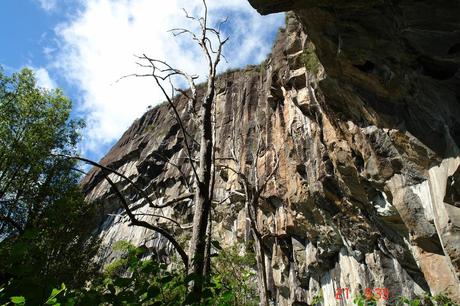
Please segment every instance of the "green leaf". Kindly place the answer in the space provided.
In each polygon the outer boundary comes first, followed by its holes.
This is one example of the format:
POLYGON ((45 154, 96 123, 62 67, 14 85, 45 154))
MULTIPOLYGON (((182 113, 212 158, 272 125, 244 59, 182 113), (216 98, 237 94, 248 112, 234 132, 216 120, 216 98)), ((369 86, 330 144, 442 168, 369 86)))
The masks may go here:
POLYGON ((57 299, 55 298, 49 298, 46 302, 45 304, 48 305, 54 305, 57 301, 57 299))
POLYGON ((222 302, 227 303, 228 303, 233 300, 234 296, 234 293, 230 291, 225 292, 222 296, 222 302))
POLYGON ((54 288, 51 293, 50 297, 54 297, 59 294, 62 290, 63 289, 58 289, 54 288))
POLYGON ((57 305, 57 300, 56 296, 57 296, 63 292, 67 289, 64 283, 62 283, 61 286, 61 288, 59 289, 54 288, 51 293, 51 294, 48 299, 45 303, 47 305, 57 305))
POLYGON ((10 298, 11 302, 16 305, 20 305, 25 304, 25 297, 21 296, 14 296, 10 298))
POLYGON ((420 304, 420 300, 418 299, 416 299, 411 302, 411 306, 419 306, 420 304))

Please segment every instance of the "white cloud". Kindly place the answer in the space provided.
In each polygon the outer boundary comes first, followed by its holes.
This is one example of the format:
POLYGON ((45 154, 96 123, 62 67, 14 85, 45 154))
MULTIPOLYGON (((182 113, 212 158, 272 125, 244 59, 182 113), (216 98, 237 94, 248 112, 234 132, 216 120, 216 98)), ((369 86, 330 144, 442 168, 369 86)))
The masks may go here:
MULTIPOLYGON (((186 8, 191 15, 200 16, 202 11, 202 1, 171 0, 165 1, 139 0, 81 0, 83 6, 77 15, 67 23, 57 27, 56 32, 61 41, 54 65, 70 83, 77 85, 81 92, 78 110, 86 114, 87 126, 83 150, 84 154, 101 154, 100 149, 118 138, 134 120, 145 112, 148 105, 154 105, 164 100, 160 90, 154 86, 152 79, 130 78, 115 82, 121 76, 141 71, 135 63, 134 55, 146 54, 152 57, 165 60, 172 65, 188 72, 205 76, 206 69, 201 52, 191 44, 187 36, 173 38, 167 31, 173 28, 180 27, 191 28, 191 21, 185 18, 182 7, 186 8)), ((210 20, 216 22, 228 15, 230 22, 223 28, 230 37, 225 53, 231 67, 240 67, 250 63, 261 62, 270 51, 272 42, 269 38, 284 21, 283 15, 261 16, 249 5, 248 0, 232 0, 224 1, 208 1, 210 20)), ((223 62, 221 69, 229 67, 223 62)))
POLYGON ((45 68, 41 67, 39 68, 32 68, 34 71, 37 84, 40 87, 51 90, 57 87, 55 81, 51 79, 48 72, 45 68))
POLYGON ((57 0, 37 0, 39 4, 42 9, 48 12, 52 11, 56 8, 57 4, 57 0))

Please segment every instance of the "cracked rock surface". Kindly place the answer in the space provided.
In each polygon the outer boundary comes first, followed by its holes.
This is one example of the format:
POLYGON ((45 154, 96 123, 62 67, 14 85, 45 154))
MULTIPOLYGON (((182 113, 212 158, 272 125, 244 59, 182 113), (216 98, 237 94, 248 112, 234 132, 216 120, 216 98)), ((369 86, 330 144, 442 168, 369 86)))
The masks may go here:
MULTIPOLYGON (((458 147, 460 131, 459 80, 458 68, 460 35, 456 1, 451 1, 427 17, 434 4, 426 1, 403 1, 389 5, 382 1, 249 1, 262 13, 289 10, 286 27, 280 30, 271 55, 263 64, 219 76, 216 106, 216 139, 219 157, 231 157, 231 148, 235 147, 246 173, 257 172, 261 178, 269 174, 273 166, 273 152, 267 148, 257 157, 252 153, 260 133, 266 148, 275 147, 280 157, 279 169, 267 185, 257 218, 258 227, 263 236, 271 295, 278 305, 308 305, 320 293, 323 297, 323 305, 348 305, 353 300, 336 300, 337 288, 350 288, 352 297, 365 288, 389 288, 390 298, 403 295, 410 298, 425 293, 448 293, 453 300, 460 302, 460 160, 458 147), (251 167, 255 157, 259 159, 257 170, 251 167), (449 11, 441 20, 432 20, 445 11, 449 11)), ((129 128, 101 162, 129 176, 150 195, 153 201, 162 203, 189 192, 192 176, 178 125, 167 105, 162 104, 148 111, 129 128)), ((100 206, 100 212, 94 232, 104 240, 97 259, 107 263, 114 255, 110 247, 116 240, 127 240, 146 247, 161 259, 173 251, 165 239, 142 228, 130 226, 115 195, 98 170, 92 169, 83 182, 89 200, 100 206)), ((226 200, 215 207, 213 233, 223 246, 250 240, 249 227, 236 176, 230 172, 219 171, 215 194, 217 201, 226 200)), ((128 197, 136 213, 164 215, 186 224, 192 221, 193 201, 188 199, 163 209, 150 208, 125 182, 113 176, 113 180, 128 197)), ((156 217, 145 215, 142 219, 168 228, 186 247, 190 232, 156 217)), ((190 135, 197 135, 197 127, 188 110, 186 97, 178 96, 175 102, 190 135)), ((198 94, 203 96, 203 88, 198 87, 198 94)))

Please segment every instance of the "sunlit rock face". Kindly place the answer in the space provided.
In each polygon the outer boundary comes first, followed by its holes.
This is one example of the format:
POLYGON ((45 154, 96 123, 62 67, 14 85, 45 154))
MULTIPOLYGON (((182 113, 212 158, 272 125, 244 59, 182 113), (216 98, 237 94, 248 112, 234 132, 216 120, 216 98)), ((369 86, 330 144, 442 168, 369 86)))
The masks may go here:
MULTIPOLYGON (((249 1, 262 13, 294 9, 295 13, 289 13, 285 29, 280 30, 271 55, 262 65, 224 74, 219 79, 216 107, 216 135, 219 163, 235 166, 229 159, 233 147, 248 176, 256 170, 262 180, 274 167, 274 147, 281 160, 276 174, 269 182, 261 200, 257 222, 266 252, 267 273, 270 293, 277 305, 308 305, 321 294, 324 305, 349 305, 361 289, 388 288, 390 300, 399 296, 414 297, 425 292, 448 293, 455 300, 460 301, 460 178, 458 145, 459 85, 458 71, 451 72, 460 61, 454 44, 460 42, 457 20, 453 16, 456 7, 445 6, 438 9, 448 11, 444 17, 427 2, 401 3, 393 8, 377 1, 349 1, 337 6, 334 1, 249 1), (260 137, 263 149, 257 158, 254 152, 260 137), (340 288, 349 288, 349 296, 336 296, 340 288), (255 157, 259 166, 254 169, 255 157)), ((167 105, 163 104, 150 110, 134 123, 101 162, 130 177, 149 194, 154 202, 162 203, 190 191, 187 185, 193 185, 192 175, 178 124, 167 105)), ((105 263, 115 256, 110 247, 118 239, 147 247, 155 257, 164 258, 172 253, 172 248, 163 237, 142 228, 130 226, 117 198, 99 171, 92 170, 84 182, 87 198, 101 207, 96 233, 104 240, 98 259, 105 263)), ((215 209, 213 213, 213 235, 225 246, 250 240, 247 220, 236 176, 230 171, 218 171, 215 209)), ((193 201, 187 200, 161 210, 152 208, 124 181, 111 176, 131 202, 137 213, 163 215, 187 225, 192 221, 193 201)), ((186 248, 191 229, 181 229, 163 218, 143 214, 140 219, 167 227, 186 248)), ((187 99, 180 95, 175 102, 189 133, 198 137, 198 129, 187 108, 187 99)))

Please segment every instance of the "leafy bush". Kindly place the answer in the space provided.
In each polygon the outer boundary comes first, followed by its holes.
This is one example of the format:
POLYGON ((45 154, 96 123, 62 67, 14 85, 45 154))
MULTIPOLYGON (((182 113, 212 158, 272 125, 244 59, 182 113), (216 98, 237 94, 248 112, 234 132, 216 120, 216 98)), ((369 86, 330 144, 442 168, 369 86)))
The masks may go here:
POLYGON ((357 306, 375 306, 378 304, 373 296, 370 297, 368 296, 365 296, 362 292, 355 296, 355 297, 353 301, 357 306))
POLYGON ((315 52, 315 48, 313 44, 312 43, 308 43, 306 48, 303 51, 301 58, 302 61, 307 70, 308 71, 314 74, 316 74, 319 68, 320 64, 319 60, 315 52))
POLYGON ((324 299, 323 297, 323 293, 321 288, 318 293, 313 297, 311 304, 313 306, 317 306, 322 305, 324 299))
MULTIPOLYGON (((80 190, 75 190, 66 194, 66 198, 61 200, 48 207, 41 223, 34 226, 29 226, 22 235, 9 238, 0 243, 0 285, 4 284, 4 293, 10 296, 23 296, 33 305, 40 305, 47 299, 50 291, 61 283, 65 283, 75 288, 82 286, 95 275, 98 268, 92 260, 100 244, 97 239, 88 239, 87 232, 94 207, 85 207, 80 190)), ((6 301, 0 297, 0 305, 6 301)))
POLYGON ((448 306, 458 306, 458 304, 457 304, 450 299, 447 295, 443 294, 439 294, 439 295, 432 296, 430 295, 426 295, 422 297, 417 297, 414 299, 410 299, 406 297, 402 296, 397 298, 396 305, 397 306, 406 306, 404 305, 413 306, 425 305, 448 306))
POLYGON ((214 273, 212 277, 213 281, 221 283, 227 290, 226 296, 231 303, 227 305, 258 305, 259 302, 257 298, 257 288, 255 285, 257 282, 255 268, 256 261, 252 246, 247 245, 245 249, 241 251, 237 244, 224 249, 220 249, 220 253, 215 259, 213 263, 213 271, 214 273))
POLYGON ((221 249, 216 243, 215 245, 220 251, 215 260, 215 271, 206 282, 193 274, 185 275, 183 270, 169 271, 166 265, 145 258, 145 249, 135 247, 125 242, 115 243, 115 249, 122 252, 121 258, 114 261, 105 267, 104 277, 94 280, 89 288, 82 288, 75 290, 68 289, 64 284, 52 290, 43 303, 29 303, 29 298, 22 296, 14 296, 7 299, 4 290, 0 288, 0 298, 15 305, 61 305, 65 306, 82 305, 128 305, 132 306, 163 305, 257 305, 255 288, 250 280, 255 274, 249 269, 254 263, 253 255, 240 255, 236 247, 221 249), (190 281, 197 281, 204 282, 203 300, 196 301, 193 294, 188 292, 187 287, 190 281))

